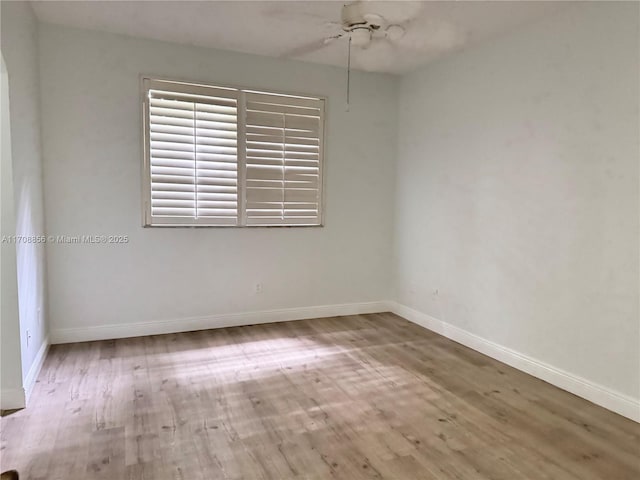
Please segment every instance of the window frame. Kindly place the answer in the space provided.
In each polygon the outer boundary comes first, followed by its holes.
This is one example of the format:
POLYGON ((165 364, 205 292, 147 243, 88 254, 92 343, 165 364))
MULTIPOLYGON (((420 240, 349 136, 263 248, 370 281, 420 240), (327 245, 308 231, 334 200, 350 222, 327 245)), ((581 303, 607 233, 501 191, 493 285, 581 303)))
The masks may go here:
POLYGON ((142 168, 142 227, 147 228, 300 228, 325 227, 325 186, 328 98, 324 95, 255 88, 219 83, 213 83, 171 78, 158 75, 140 75, 139 80, 141 104, 143 157, 142 168), (191 87, 200 87, 237 91, 237 134, 238 138, 237 165, 238 192, 237 203, 237 222, 227 224, 209 223, 188 217, 166 217, 166 221, 162 220, 158 221, 161 217, 153 217, 151 203, 151 171, 149 102, 147 82, 165 82, 177 84, 185 84, 191 87), (319 126, 319 150, 318 223, 310 224, 247 224, 246 199, 246 106, 245 95, 249 92, 320 100, 322 104, 319 126))

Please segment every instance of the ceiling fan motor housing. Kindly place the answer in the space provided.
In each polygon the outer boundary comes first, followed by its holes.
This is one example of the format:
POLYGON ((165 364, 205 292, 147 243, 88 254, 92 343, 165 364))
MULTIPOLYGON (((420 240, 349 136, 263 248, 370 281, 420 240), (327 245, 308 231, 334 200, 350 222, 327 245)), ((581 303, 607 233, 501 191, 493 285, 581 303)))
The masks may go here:
POLYGON ((367 11, 363 2, 355 2, 343 6, 341 15, 342 23, 342 29, 349 34, 353 45, 358 47, 365 48, 371 43, 373 37, 384 38, 388 38, 393 41, 397 40, 404 35, 404 27, 394 24, 389 25, 384 17, 376 13, 367 11))
POLYGON ((349 30, 357 25, 366 25, 366 22, 363 16, 361 4, 358 2, 355 3, 347 4, 343 6, 341 13, 341 18, 344 30, 349 30))
POLYGON ((354 46, 364 48, 368 46, 371 42, 373 34, 381 27, 383 20, 379 15, 373 14, 365 14, 361 1, 344 5, 342 12, 342 26, 344 31, 348 33, 354 46))

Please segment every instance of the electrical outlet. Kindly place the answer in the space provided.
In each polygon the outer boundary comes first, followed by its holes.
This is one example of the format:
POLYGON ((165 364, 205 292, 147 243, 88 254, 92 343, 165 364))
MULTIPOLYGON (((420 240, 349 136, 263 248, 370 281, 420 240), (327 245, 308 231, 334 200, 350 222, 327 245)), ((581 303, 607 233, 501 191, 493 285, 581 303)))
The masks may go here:
POLYGON ((263 287, 262 283, 257 283, 255 286, 255 293, 257 294, 261 294, 263 291, 263 287))

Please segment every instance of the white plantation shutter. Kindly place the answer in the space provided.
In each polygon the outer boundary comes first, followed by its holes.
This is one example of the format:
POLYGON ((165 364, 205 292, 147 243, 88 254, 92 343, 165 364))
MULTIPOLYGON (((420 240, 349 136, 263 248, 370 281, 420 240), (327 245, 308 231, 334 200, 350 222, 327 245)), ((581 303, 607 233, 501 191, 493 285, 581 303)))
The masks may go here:
POLYGON ((151 224, 173 224, 236 225, 238 217, 237 104, 238 91, 231 89, 225 89, 145 79, 147 97, 147 154, 150 183, 149 215, 151 224))
POLYGON ((246 96, 246 216, 248 225, 320 225, 321 159, 322 149, 323 100, 248 92, 246 96))
POLYGON ((159 80, 143 79, 145 95, 145 225, 153 225, 288 226, 321 224, 324 103, 322 99, 283 95, 159 80))

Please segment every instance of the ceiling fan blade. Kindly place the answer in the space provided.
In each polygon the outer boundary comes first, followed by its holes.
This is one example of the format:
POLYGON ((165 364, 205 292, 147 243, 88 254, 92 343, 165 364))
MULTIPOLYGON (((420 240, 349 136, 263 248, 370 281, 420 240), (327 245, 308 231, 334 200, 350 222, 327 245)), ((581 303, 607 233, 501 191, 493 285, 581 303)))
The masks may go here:
POLYGON ((363 13, 363 19, 369 24, 377 27, 382 30, 386 29, 387 24, 387 20, 380 15, 373 13, 363 13))
POLYGON ((281 7, 279 8, 267 8, 264 13, 267 17, 271 17, 288 22, 312 22, 316 24, 323 24, 331 21, 331 19, 325 17, 317 14, 304 11, 299 11, 288 8, 286 9, 281 7))
POLYGON ((423 6, 421 1, 388 1, 364 0, 359 2, 361 11, 364 17, 368 14, 374 14, 384 19, 389 24, 397 24, 402 23, 417 17, 423 6))
POLYGON ((392 65, 397 53, 395 47, 389 42, 383 39, 374 39, 367 48, 354 50, 354 54, 355 65, 359 68, 366 71, 383 71, 392 65))
POLYGON ((458 28, 454 25, 444 21, 422 20, 409 24, 404 34, 396 39, 389 39, 396 45, 401 48, 419 52, 435 52, 447 50, 462 46, 466 40, 466 33, 458 28))
POLYGON ((332 36, 341 35, 344 31, 343 25, 341 23, 337 22, 326 22, 322 25, 324 30, 328 36, 332 36))
POLYGON ((325 47, 334 37, 329 37, 329 39, 325 38, 319 39, 299 46, 285 52, 280 57, 287 58, 294 58, 301 57, 319 50, 325 47))

